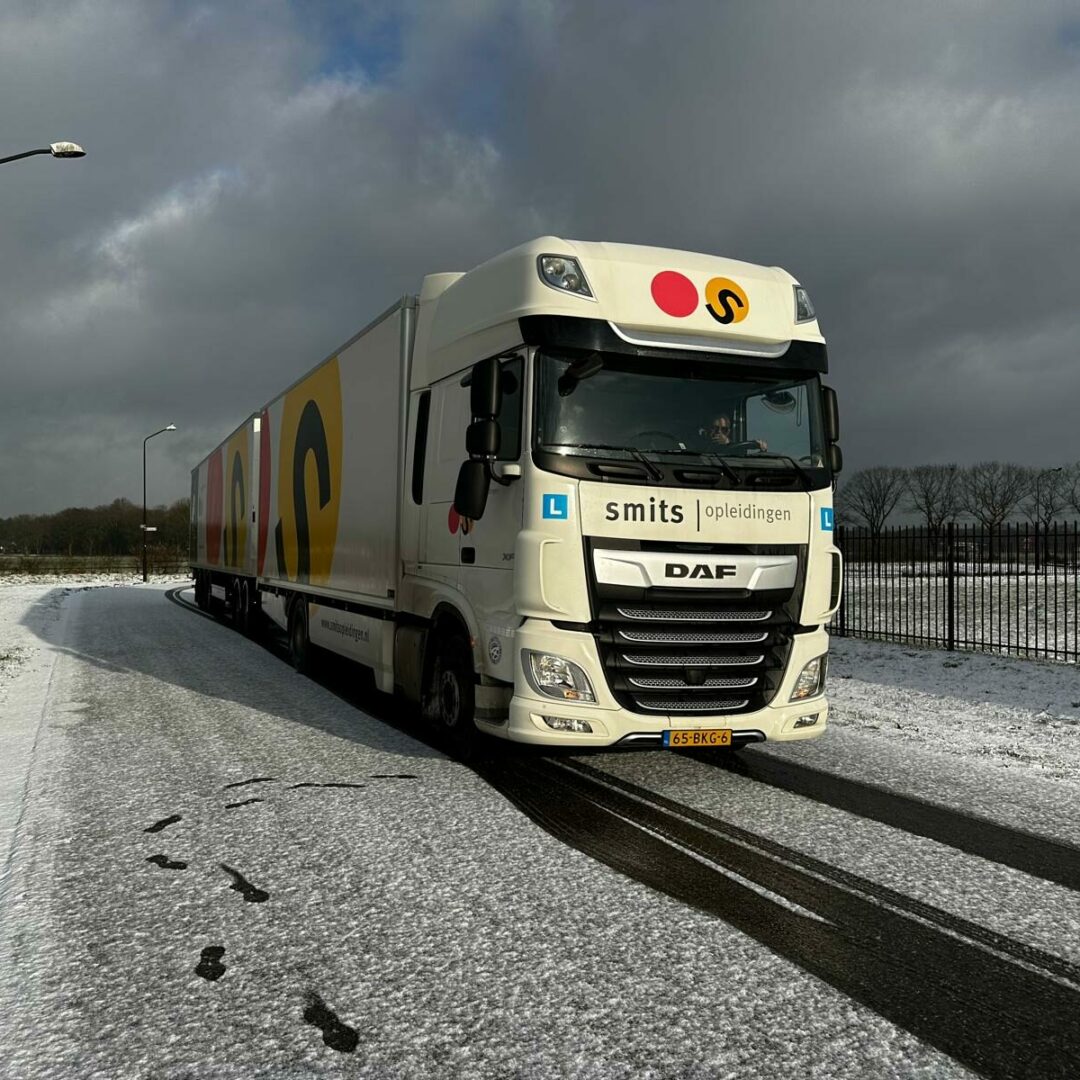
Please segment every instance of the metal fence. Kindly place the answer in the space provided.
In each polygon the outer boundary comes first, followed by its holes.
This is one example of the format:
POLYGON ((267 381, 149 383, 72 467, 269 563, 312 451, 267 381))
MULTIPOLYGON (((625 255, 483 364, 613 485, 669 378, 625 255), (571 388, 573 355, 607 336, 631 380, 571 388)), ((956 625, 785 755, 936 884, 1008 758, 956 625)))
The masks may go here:
POLYGON ((840 635, 940 647, 1044 658, 1075 663, 1080 659, 1080 559, 1078 553, 1080 526, 1075 522, 1046 525, 1011 524, 992 529, 951 523, 938 531, 904 527, 888 528, 876 533, 857 527, 838 527, 836 537, 844 559, 843 601, 830 629, 840 635))

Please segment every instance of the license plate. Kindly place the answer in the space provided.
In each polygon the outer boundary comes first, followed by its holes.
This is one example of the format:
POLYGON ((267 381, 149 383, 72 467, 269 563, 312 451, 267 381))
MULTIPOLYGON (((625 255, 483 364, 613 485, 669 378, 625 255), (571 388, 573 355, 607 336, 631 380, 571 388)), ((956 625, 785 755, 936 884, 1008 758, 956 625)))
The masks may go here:
POLYGON ((732 729, 703 729, 701 730, 664 730, 663 735, 663 746, 673 748, 698 747, 723 747, 732 745, 732 729))

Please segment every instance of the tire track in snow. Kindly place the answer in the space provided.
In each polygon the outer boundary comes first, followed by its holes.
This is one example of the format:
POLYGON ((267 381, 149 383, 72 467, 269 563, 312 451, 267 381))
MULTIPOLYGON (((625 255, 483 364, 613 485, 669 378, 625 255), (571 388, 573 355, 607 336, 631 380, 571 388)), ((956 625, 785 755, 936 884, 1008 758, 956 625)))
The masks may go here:
POLYGON ((474 763, 474 770, 555 837, 644 884, 724 920, 877 1013, 987 1077, 1073 1078, 1080 1073, 1080 969, 1064 961, 681 805, 576 762, 493 760, 474 763))
POLYGON ((1073 889, 1080 892, 1080 848, 987 819, 795 762, 752 751, 733 754, 708 750, 683 755, 871 820, 877 821, 1073 889))

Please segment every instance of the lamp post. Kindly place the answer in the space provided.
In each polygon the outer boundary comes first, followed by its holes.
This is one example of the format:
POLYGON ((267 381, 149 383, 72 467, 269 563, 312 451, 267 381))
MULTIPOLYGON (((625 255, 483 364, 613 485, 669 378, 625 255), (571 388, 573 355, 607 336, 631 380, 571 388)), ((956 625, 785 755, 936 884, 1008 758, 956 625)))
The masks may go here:
POLYGON ((147 534, 148 530, 147 521, 146 476, 146 447, 149 440, 165 432, 177 430, 175 424, 171 424, 166 427, 158 430, 145 437, 143 441, 143 496, 142 519, 142 579, 144 583, 148 581, 147 554, 147 534))
POLYGON ((18 154, 0 158, 0 164, 6 163, 37 155, 49 154, 54 157, 61 158, 82 158, 86 153, 81 146, 72 142, 62 141, 53 143, 48 147, 31 150, 18 154))

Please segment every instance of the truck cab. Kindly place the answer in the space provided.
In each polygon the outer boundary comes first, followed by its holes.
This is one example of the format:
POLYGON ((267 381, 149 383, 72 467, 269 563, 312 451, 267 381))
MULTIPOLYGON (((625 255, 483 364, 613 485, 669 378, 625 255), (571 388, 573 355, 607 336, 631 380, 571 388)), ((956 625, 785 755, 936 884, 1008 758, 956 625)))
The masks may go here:
POLYGON ((840 554, 833 542, 832 482, 841 465, 836 397, 822 382, 828 355, 810 299, 797 281, 783 270, 687 252, 544 237, 514 249, 465 274, 436 274, 423 281, 411 346, 401 465, 400 564, 392 681, 452 729, 471 719, 487 734, 536 744, 712 746, 816 737, 826 729, 827 623, 839 604, 840 554))

